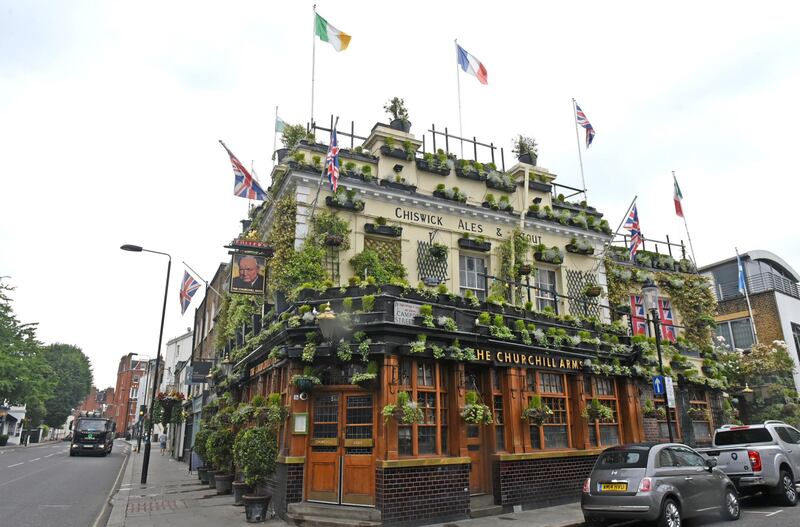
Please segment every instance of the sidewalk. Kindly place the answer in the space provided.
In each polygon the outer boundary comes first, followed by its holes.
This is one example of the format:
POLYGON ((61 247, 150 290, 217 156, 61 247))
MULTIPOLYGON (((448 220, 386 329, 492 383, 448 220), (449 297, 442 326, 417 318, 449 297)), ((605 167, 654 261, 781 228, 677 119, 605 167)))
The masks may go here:
MULTIPOLYGON (((118 490, 111 500, 112 508, 106 527, 216 527, 220 525, 246 525, 244 506, 233 506, 232 495, 217 495, 215 491, 200 483, 196 472, 188 473, 188 464, 160 455, 157 443, 151 451, 147 485, 140 485, 143 453, 131 452, 118 490)), ((288 525, 277 519, 261 524, 274 527, 288 525)), ((136 442, 131 442, 133 450, 136 442)))
MULTIPOLYGON (((106 527, 208 527, 246 525, 244 507, 233 506, 232 495, 217 496, 216 491, 200 483, 196 472, 188 473, 188 464, 160 455, 157 445, 151 452, 147 486, 140 484, 143 454, 130 453, 119 489, 111 500, 112 508, 106 527)), ((478 518, 453 521, 433 525, 430 527, 494 527, 503 520, 515 520, 513 525, 521 527, 573 527, 584 523, 579 502, 562 505, 478 518)), ((286 522, 276 518, 263 524, 270 527, 287 526, 286 522)), ((131 442, 132 450, 136 442, 131 442)))
MULTIPOLYGON (((0 454, 1 454, 7 451, 26 448, 36 448, 34 447, 49 445, 61 443, 61 439, 57 439, 55 440, 46 440, 35 443, 29 443, 26 447, 25 445, 11 444, 7 444, 6 446, 0 447, 0 454)), ((68 442, 64 442, 65 446, 69 444, 68 442)))

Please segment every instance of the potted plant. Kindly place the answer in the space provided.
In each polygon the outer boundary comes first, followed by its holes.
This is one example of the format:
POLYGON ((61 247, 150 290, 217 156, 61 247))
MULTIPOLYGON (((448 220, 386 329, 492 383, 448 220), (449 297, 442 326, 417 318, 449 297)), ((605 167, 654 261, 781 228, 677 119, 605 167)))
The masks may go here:
POLYGON ((608 422, 613 421, 614 417, 613 412, 611 408, 601 403, 599 399, 592 399, 590 403, 584 408, 581 414, 581 416, 593 421, 608 422))
POLYGON ((602 293, 602 287, 598 285, 594 284, 587 284, 583 290, 583 294, 587 297, 591 298, 595 298, 599 297, 602 293))
POLYGON ((559 264, 563 263, 563 255, 557 247, 548 248, 543 244, 534 245, 534 259, 537 261, 555 264, 559 264))
POLYGON ((512 139, 513 143, 512 151, 521 163, 525 163, 536 166, 538 155, 538 146, 534 138, 525 136, 518 134, 518 137, 512 139))
POLYGON ((487 252, 491 250, 491 243, 485 240, 485 237, 479 236, 474 239, 469 237, 469 233, 465 233, 462 237, 458 239, 458 244, 459 248, 483 252, 487 252))
MULTIPOLYGON (((551 184, 547 180, 545 176, 541 174, 532 174, 529 176, 528 185, 529 189, 531 190, 548 194, 551 192, 552 188, 551 184)), ((524 181, 520 179, 519 184, 523 186, 524 181)))
POLYGON ((481 182, 486 181, 487 176, 484 170, 483 164, 476 161, 472 161, 461 159, 456 163, 455 168, 456 176, 481 182))
POLYGON ((518 265, 517 274, 520 276, 526 276, 530 275, 533 269, 532 265, 527 263, 522 263, 518 265))
POLYGON ((468 390, 465 395, 465 406, 461 410, 460 414, 466 423, 471 424, 481 424, 486 425, 494 423, 491 409, 480 401, 479 394, 473 390, 468 390))
POLYGON ((487 176, 486 182, 486 186, 493 189, 511 193, 516 191, 516 185, 509 175, 494 171, 487 176))
POLYGON ((436 155, 427 151, 424 155, 422 159, 416 159, 416 165, 419 170, 443 176, 447 176, 450 172, 450 168, 447 155, 440 149, 436 155))
POLYGON ((300 392, 309 393, 313 390, 314 386, 321 383, 320 379, 314 375, 313 367, 307 365, 304 369, 302 374, 297 374, 292 377, 291 382, 300 392))
POLYGON ((449 253, 449 249, 446 245, 438 243, 432 243, 428 249, 430 256, 439 261, 444 261, 449 253))
POLYGON ((417 187, 406 182, 399 174, 395 174, 394 177, 388 176, 380 180, 379 184, 382 186, 399 190, 406 191, 413 193, 416 192, 417 187))
POLYGON ((570 241, 565 247, 568 252, 579 254, 589 255, 594 254, 594 247, 586 240, 573 237, 570 241))
POLYGON ((224 428, 213 431, 209 436, 206 443, 206 450, 211 459, 213 465, 217 470, 214 474, 214 478, 217 494, 230 494, 234 476, 233 471, 232 445, 234 438, 233 432, 228 428, 224 428))
POLYGON ((333 196, 326 196, 326 205, 330 207, 357 212, 364 210, 364 201, 356 198, 356 192, 353 190, 346 190, 342 187, 340 187, 333 196))
POLYGON ((383 407, 382 414, 387 422, 390 417, 397 419, 398 423, 406 425, 424 422, 424 414, 415 401, 411 401, 408 393, 404 391, 398 392, 397 402, 393 404, 390 403, 383 407))
POLYGON ((351 384, 357 385, 366 390, 371 391, 375 386, 378 374, 378 364, 374 361, 369 361, 365 373, 355 373, 351 378, 351 384))
POLYGON ((536 426, 541 426, 554 412, 545 404, 544 404, 540 395, 536 394, 529 399, 528 406, 522 411, 522 419, 529 421, 532 424, 536 426))
POLYGON ((401 237, 403 228, 399 226, 390 225, 386 225, 387 219, 383 217, 377 217, 374 223, 365 223, 364 228, 365 232, 371 234, 375 234, 394 237, 401 237))
MULTIPOLYGON (((264 484, 268 475, 274 473, 277 455, 277 439, 276 432, 274 427, 259 426, 242 430, 237 436, 233 448, 234 460, 243 477, 242 485, 238 485, 240 490, 255 489, 264 484)), ((264 520, 270 496, 261 496, 243 495, 241 501, 246 507, 247 522, 260 518, 264 520)))
POLYGON ((384 109, 392 118, 389 124, 390 128, 408 133, 410 131, 411 123, 408 119, 408 112, 404 105, 404 101, 402 98, 394 97, 384 105, 384 109))

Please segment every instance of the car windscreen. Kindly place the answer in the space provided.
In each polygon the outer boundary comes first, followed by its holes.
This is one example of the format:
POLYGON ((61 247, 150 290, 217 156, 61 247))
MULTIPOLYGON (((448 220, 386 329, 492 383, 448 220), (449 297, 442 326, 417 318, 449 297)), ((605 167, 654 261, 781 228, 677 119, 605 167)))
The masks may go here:
POLYGON ((76 428, 78 431, 89 432, 98 432, 105 431, 107 427, 107 421, 100 419, 79 419, 76 428))
POLYGON ((765 428, 749 428, 747 429, 736 429, 717 431, 713 441, 716 446, 723 446, 754 443, 769 442, 773 441, 770 432, 765 428))
POLYGON ((634 450, 616 450, 604 452, 599 457, 595 468, 600 469, 637 468, 646 468, 648 455, 649 450, 640 449, 634 450))

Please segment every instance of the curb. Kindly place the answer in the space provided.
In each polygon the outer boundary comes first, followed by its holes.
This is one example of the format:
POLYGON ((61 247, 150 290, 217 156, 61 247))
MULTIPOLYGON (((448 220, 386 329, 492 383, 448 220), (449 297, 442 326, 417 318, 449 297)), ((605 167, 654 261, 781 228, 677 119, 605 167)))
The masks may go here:
POLYGON ((131 450, 125 462, 126 464, 124 474, 119 482, 119 486, 115 489, 110 497, 109 502, 111 510, 106 523, 106 527, 124 527, 125 523, 128 503, 130 495, 130 484, 124 490, 120 487, 131 480, 135 462, 135 453, 133 449, 133 445, 131 445, 131 450))
MULTIPOLYGON (((19 449, 32 448, 51 445, 58 444, 62 443, 62 440, 49 440, 44 442, 34 443, 30 444, 26 446, 22 445, 8 445, 4 447, 0 447, 0 453, 17 450, 19 449)), ((64 444, 69 444, 69 442, 64 442, 64 444)))

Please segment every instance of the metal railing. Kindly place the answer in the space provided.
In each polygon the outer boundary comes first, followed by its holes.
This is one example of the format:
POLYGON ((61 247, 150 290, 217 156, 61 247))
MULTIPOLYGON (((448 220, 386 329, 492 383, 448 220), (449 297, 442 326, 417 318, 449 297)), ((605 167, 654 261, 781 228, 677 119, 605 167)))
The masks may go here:
MULTIPOLYGON (((753 294, 770 291, 778 291, 793 297, 800 299, 800 290, 797 284, 786 278, 772 273, 761 273, 759 274, 746 276, 747 294, 753 294)), ((744 296, 739 290, 739 286, 738 281, 733 281, 717 283, 714 289, 718 301, 726 300, 744 296)))

